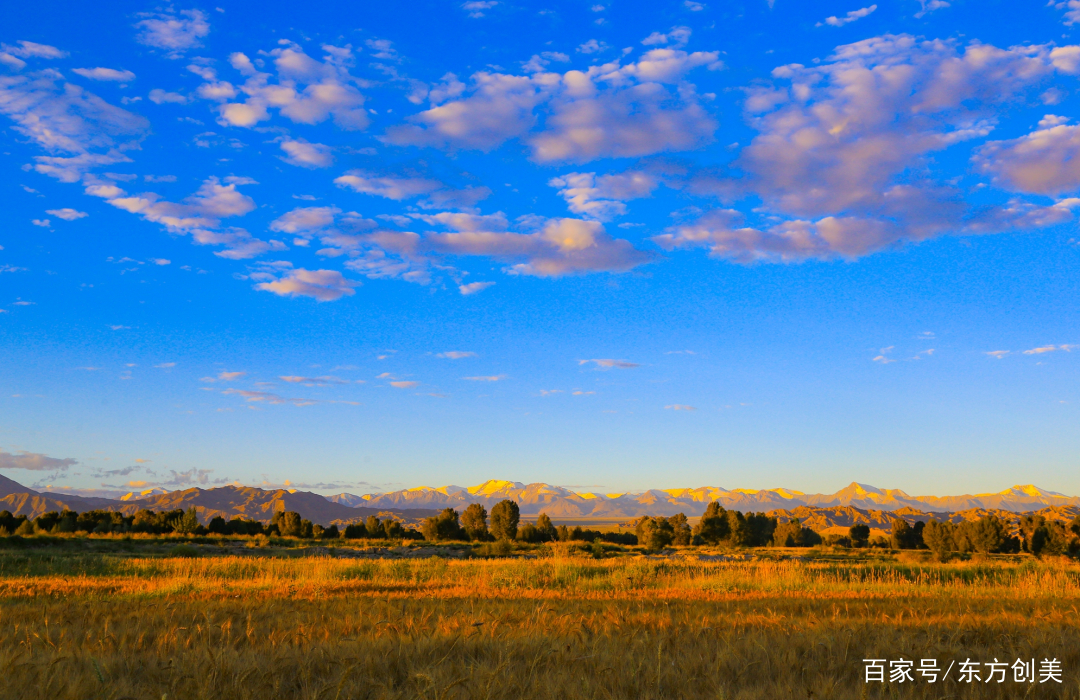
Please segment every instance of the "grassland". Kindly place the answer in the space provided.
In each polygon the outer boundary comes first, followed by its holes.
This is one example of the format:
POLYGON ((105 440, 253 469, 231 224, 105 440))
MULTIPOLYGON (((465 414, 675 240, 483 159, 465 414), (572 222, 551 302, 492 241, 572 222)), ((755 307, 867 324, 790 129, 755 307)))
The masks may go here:
POLYGON ((883 553, 865 557, 821 550, 794 559, 792 551, 710 553, 701 551, 655 556, 613 549, 600 559, 577 547, 547 544, 509 558, 385 557, 345 558, 354 552, 265 547, 239 553, 224 547, 202 549, 203 557, 155 543, 107 542, 94 552, 92 543, 0 551, 0 698, 153 698, 308 698, 644 698, 1080 698, 1080 567, 1069 561, 1040 561, 1028 556, 1001 556, 944 563, 883 553), (988 661, 1056 657, 1064 666, 1063 683, 965 683, 864 684, 862 658, 988 661))

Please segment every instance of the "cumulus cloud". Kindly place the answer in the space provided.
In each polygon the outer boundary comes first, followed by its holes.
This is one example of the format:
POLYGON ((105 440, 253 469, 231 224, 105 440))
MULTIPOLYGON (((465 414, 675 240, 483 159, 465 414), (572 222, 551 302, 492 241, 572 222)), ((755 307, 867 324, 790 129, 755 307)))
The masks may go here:
POLYGON ((400 201, 422 197, 421 206, 444 208, 469 208, 490 195, 492 191, 486 187, 471 187, 460 189, 454 189, 437 180, 417 177, 378 176, 359 170, 353 170, 333 180, 340 187, 347 188, 360 193, 400 201))
POLYGON ((640 364, 626 360, 614 359, 587 359, 585 360, 578 360, 579 365, 593 364, 600 369, 606 370, 614 368, 623 369, 628 369, 640 367, 640 364))
POLYGON ((816 26, 820 26, 827 25, 835 27, 840 27, 856 21, 869 15, 877 9, 877 4, 849 12, 844 17, 831 16, 825 19, 823 23, 819 22, 816 26))
POLYGON ((247 178, 229 176, 223 182, 215 176, 205 180, 198 191, 180 203, 170 202, 151 192, 131 195, 112 183, 94 180, 86 186, 86 193, 103 198, 113 206, 137 215, 148 221, 160 224, 172 233, 190 235, 196 244, 223 246, 224 250, 216 251, 215 255, 229 259, 245 259, 255 257, 271 250, 283 250, 286 246, 277 240, 265 241, 254 237, 245 229, 234 227, 222 227, 221 218, 242 216, 255 209, 255 201, 235 188, 255 182, 247 178))
POLYGON ((627 171, 623 173, 603 175, 597 177, 595 173, 571 173, 550 180, 548 184, 553 187, 560 187, 559 193, 567 202, 570 211, 603 221, 609 220, 626 212, 625 200, 650 196, 658 184, 654 177, 644 172, 627 171))
POLYGON ((275 219, 270 225, 270 230, 292 234, 305 234, 326 229, 334 225, 336 215, 341 213, 340 208, 329 207, 298 207, 275 219))
POLYGON ((297 268, 287 270, 275 279, 273 273, 263 273, 264 276, 270 277, 272 281, 263 281, 256 284, 255 288, 282 296, 297 297, 310 297, 320 302, 337 300, 344 296, 351 296, 356 293, 352 287, 359 286, 359 282, 347 279, 338 271, 325 269, 311 270, 297 268))
POLYGON ((470 0, 464 3, 460 6, 467 12, 469 17, 474 18, 481 18, 485 16, 485 12, 493 8, 499 4, 497 0, 470 0))
POLYGON ((46 210, 46 213, 66 221, 71 221, 86 217, 88 216, 88 214, 71 208, 46 210))
POLYGON ((152 89, 148 95, 149 100, 157 104, 185 104, 191 99, 183 94, 174 92, 170 92, 160 89, 152 89))
POLYGON ((1080 347, 1076 345, 1069 345, 1047 345, 1023 351, 1023 354, 1028 355, 1034 355, 1058 351, 1070 352, 1075 348, 1080 347))
POLYGON ((385 141, 399 145, 436 146, 475 149, 488 152, 508 139, 523 134, 536 123, 533 108, 545 99, 544 91, 546 87, 544 76, 517 76, 498 73, 478 72, 472 76, 472 94, 467 98, 435 106, 411 118, 412 124, 396 126, 386 130, 385 141))
POLYGON ((333 162, 333 157, 331 147, 321 144, 308 142, 302 139, 281 141, 280 147, 286 154, 285 161, 291 164, 309 168, 322 168, 329 167, 333 162))
MULTIPOLYGON (((690 181, 687 188, 713 189, 725 197, 736 191, 755 194, 765 201, 761 225, 750 225, 738 211, 715 210, 653 239, 666 249, 704 245, 717 255, 745 262, 758 260, 793 261, 815 258, 857 257, 894 246, 951 233, 990 233, 1062 223, 1073 217, 1066 205, 1047 206, 1016 200, 972 211, 956 186, 911 172, 932 153, 987 135, 993 128, 996 111, 1002 104, 1035 88, 1056 69, 1052 51, 1047 46, 1018 46, 1006 49, 978 43, 962 47, 950 41, 924 41, 908 36, 887 35, 839 47, 829 59, 811 67, 794 64, 774 69, 775 84, 751 88, 746 104, 748 120, 759 132, 734 163, 746 176, 738 180, 690 181)), ((1000 166, 1001 178, 1008 176, 1007 166, 1020 160, 1020 143, 1004 143, 997 150, 1016 157, 1000 166)))
POLYGON ((599 222, 576 219, 550 219, 535 233, 519 233, 489 229, 490 217, 474 217, 475 221, 460 217, 455 220, 445 219, 446 224, 459 230, 449 233, 431 233, 426 240, 436 251, 456 255, 481 255, 509 261, 524 260, 511 266, 510 273, 542 277, 557 277, 569 274, 604 271, 624 272, 655 259, 654 254, 636 249, 627 240, 611 238, 599 222))
POLYGON ((324 386, 348 384, 349 382, 333 376, 308 377, 304 376, 280 376, 279 379, 286 382, 300 384, 311 387, 318 386, 324 386))
POLYGON ((73 69, 73 72, 86 78, 98 81, 116 82, 127 83, 133 81, 136 77, 133 72, 126 70, 121 70, 99 67, 90 69, 84 68, 79 68, 73 69))
POLYGON ((1080 126, 1065 124, 1066 119, 1048 115, 1040 123, 1040 128, 1018 139, 987 142, 975 155, 974 161, 982 171, 994 176, 996 182, 1004 187, 1016 191, 1052 195, 1080 188, 1080 126))
POLYGON ((474 283, 463 284, 458 287, 460 293, 466 296, 475 294, 494 285, 494 282, 472 282, 474 283))
POLYGON ((50 457, 44 454, 21 451, 17 453, 11 453, 0 449, 0 469, 19 469, 35 471, 61 471, 78 464, 77 460, 70 458, 61 459, 50 457))
POLYGON ((200 40, 209 34, 210 26, 205 13, 196 9, 182 11, 142 15, 142 19, 134 25, 139 31, 135 40, 145 45, 165 50, 170 58, 178 58, 189 49, 200 46, 200 40))
POLYGON ((244 53, 232 53, 229 58, 231 66, 247 79, 243 84, 235 86, 228 81, 218 80, 215 70, 199 66, 195 70, 205 81, 196 92, 203 99, 218 102, 219 121, 222 125, 249 128, 271 118, 270 110, 275 109, 283 116, 296 123, 317 124, 332 118, 339 128, 356 130, 368 127, 369 118, 364 105, 365 99, 358 87, 364 83, 351 76, 348 69, 353 62, 352 48, 323 44, 324 57, 322 61, 313 58, 295 43, 268 52, 278 75, 259 71, 244 53), (241 93, 247 97, 241 102, 231 101, 241 93))
POLYGON ((135 147, 149 129, 149 124, 144 118, 108 103, 77 85, 65 82, 57 71, 45 70, 25 75, 0 76, 0 112, 12 120, 16 131, 53 155, 35 157, 35 170, 64 182, 76 182, 89 170, 98 166, 131 161, 122 151, 135 147))
POLYGON ((535 160, 542 162, 582 162, 605 156, 639 156, 662 151, 691 149, 709 141, 717 124, 699 105, 692 85, 684 80, 685 74, 698 67, 722 68, 718 52, 685 52, 680 49, 690 34, 679 28, 648 43, 671 45, 649 51, 637 61, 624 65, 617 61, 561 74, 546 72, 546 64, 566 57, 562 54, 540 54, 526 64, 526 75, 486 72, 474 73, 469 95, 431 108, 410 118, 412 123, 389 128, 383 139, 394 144, 492 150, 511 138, 526 136, 539 121, 536 109, 548 104, 548 114, 540 131, 527 138, 535 160))

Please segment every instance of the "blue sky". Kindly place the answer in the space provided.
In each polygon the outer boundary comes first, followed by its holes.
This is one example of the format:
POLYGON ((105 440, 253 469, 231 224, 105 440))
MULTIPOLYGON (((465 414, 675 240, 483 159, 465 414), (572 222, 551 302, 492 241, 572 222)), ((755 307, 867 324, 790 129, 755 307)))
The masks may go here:
POLYGON ((997 491, 1019 482, 1080 494, 1078 409, 1080 145, 1078 102, 1080 3, 951 2, 801 3, 444 2, 303 7, 278 2, 156 5, 124 1, 83 6, 47 1, 7 8, 0 43, 3 220, 0 247, 0 470, 25 484, 119 493, 138 488, 238 483, 359 492, 506 478, 603 492, 707 485, 831 492, 854 480, 918 494, 997 491))

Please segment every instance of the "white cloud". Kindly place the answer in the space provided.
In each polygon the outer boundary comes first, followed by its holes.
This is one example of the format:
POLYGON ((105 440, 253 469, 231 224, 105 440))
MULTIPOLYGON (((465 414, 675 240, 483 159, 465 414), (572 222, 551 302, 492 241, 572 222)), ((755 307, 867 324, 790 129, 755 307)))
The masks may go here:
POLYGON ((485 16, 485 12, 493 8, 499 4, 497 0, 472 0, 463 3, 461 7, 466 11, 471 18, 481 18, 485 16))
POLYGON ((77 460, 70 458, 61 459, 50 457, 44 454, 21 451, 16 454, 0 450, 0 469, 19 469, 35 471, 54 471, 65 470, 72 466, 78 464, 77 460))
POLYGON ((1080 126, 1063 124, 1063 118, 1049 115, 1040 122, 1040 128, 1018 139, 989 142, 977 151, 974 161, 982 171, 993 175, 996 182, 1011 190, 1049 195, 1076 190, 1080 185, 1080 126))
POLYGON ((136 23, 135 27, 140 30, 135 40, 142 44, 166 50, 170 58, 179 58, 186 50, 200 46, 200 39, 208 35, 210 27, 206 14, 199 10, 193 9, 174 13, 144 14, 142 20, 136 23))
POLYGON ((53 46, 27 41, 18 41, 16 45, 0 44, 0 50, 10 55, 22 58, 33 58, 56 59, 67 57, 68 53, 53 46))
POLYGON ((332 301, 355 294, 353 287, 358 286, 359 282, 346 279, 340 272, 332 270, 309 270, 301 268, 287 270, 278 278, 272 281, 256 283, 255 288, 260 290, 269 291, 280 296, 298 297, 303 296, 314 298, 317 302, 332 301))
POLYGON ((921 6, 921 10, 915 14, 915 18, 920 19, 926 15, 939 9, 943 9, 951 6, 949 1, 943 0, 920 0, 921 6))
POLYGON ((334 183, 341 187, 347 187, 357 192, 386 198, 397 201, 414 198, 434 191, 443 187, 442 183, 435 180, 420 178, 405 178, 389 176, 382 177, 374 176, 359 170, 354 170, 335 179, 334 183))
POLYGON ((47 228, 51 226, 51 221, 48 219, 32 219, 31 222, 34 225, 40 227, 47 228))
POLYGON ((608 50, 610 47, 604 42, 595 39, 591 39, 582 44, 576 49, 578 53, 588 54, 599 53, 608 50))
POLYGON ((835 27, 840 27, 863 18, 877 10, 877 4, 849 12, 844 17, 831 16, 826 19, 823 23, 819 22, 816 26, 822 26, 823 24, 835 27))
POLYGON ((187 96, 174 92, 170 92, 160 89, 152 89, 147 97, 156 104, 163 104, 167 103, 176 104, 185 104, 190 100, 187 96))
POLYGON ((47 70, 27 75, 0 76, 0 112, 12 120, 16 131, 35 142, 44 150, 57 155, 36 157, 35 170, 65 182, 77 182, 84 173, 96 166, 131 161, 121 150, 134 147, 150 127, 144 118, 110 104, 74 84, 64 82, 58 72, 47 70))
POLYGON ((121 70, 99 67, 90 69, 84 68, 79 68, 73 69, 73 72, 86 78, 98 81, 117 82, 127 83, 133 81, 136 77, 133 72, 126 70, 121 70))
POLYGON ((172 233, 190 234, 194 242, 201 245, 224 245, 224 250, 216 251, 215 255, 229 259, 247 259, 272 250, 282 250, 286 247, 278 241, 265 241, 255 238, 244 229, 234 227, 222 228, 220 219, 245 215, 256 207, 251 198, 237 190, 237 186, 255 183, 250 178, 226 177, 224 185, 216 176, 206 179, 196 193, 188 197, 181 203, 170 202, 151 192, 130 195, 112 183, 95 182, 87 185, 85 193, 102 198, 115 207, 140 216, 148 221, 161 224, 172 233))
POLYGON ((523 134, 535 124, 534 107, 544 100, 542 77, 517 76, 495 73, 479 72, 472 76, 472 94, 467 98, 446 103, 417 114, 410 119, 414 124, 396 126, 386 130, 385 141, 399 145, 436 146, 465 148, 488 151, 500 145, 508 139, 523 134))
POLYGON ((248 79, 237 87, 225 81, 216 81, 213 71, 199 70, 206 81, 197 93, 205 99, 222 102, 218 107, 219 121, 222 125, 250 128, 271 118, 270 109, 277 109, 280 114, 296 123, 317 124, 331 118, 339 128, 354 130, 366 128, 370 121, 364 106, 365 99, 357 87, 366 84, 350 75, 348 68, 353 62, 351 47, 322 46, 325 53, 322 61, 311 58, 298 45, 291 44, 268 52, 277 73, 277 82, 271 82, 272 74, 258 71, 246 55, 237 52, 230 56, 230 64, 248 79), (247 96, 243 102, 229 102, 238 92, 247 96))
POLYGON ((462 189, 454 189, 437 180, 417 177, 378 176, 359 170, 352 170, 334 180, 339 187, 346 187, 360 193, 387 198, 396 201, 400 201, 422 197, 421 206, 440 208, 470 208, 490 195, 491 191, 485 187, 470 187, 462 189))
POLYGON ((680 48, 686 45, 691 37, 692 31, 689 27, 683 26, 676 26, 666 33, 654 32, 640 42, 645 46, 665 45, 669 45, 675 48, 680 48))
POLYGON ((470 295, 475 294, 494 285, 494 282, 472 282, 474 283, 463 284, 458 287, 460 293, 467 296, 470 295))
POLYGON ((588 359, 584 360, 578 360, 579 365, 593 364, 599 369, 606 370, 614 368, 623 369, 639 368, 640 364, 625 360, 615 359, 588 359))
POLYGON ((694 411, 698 409, 692 406, 680 404, 674 404, 672 405, 668 405, 664 407, 666 410, 685 411, 694 411))
POLYGON ((297 207, 271 222, 270 230, 292 234, 306 234, 327 229, 333 226, 335 222, 335 216, 341 213, 341 210, 335 207, 297 207))
POLYGON ((1080 23, 1080 0, 1068 0, 1057 2, 1051 1, 1052 6, 1056 8, 1065 10, 1062 20, 1065 25, 1070 26, 1080 23))
POLYGON ((162 258, 150 258, 152 263, 158 266, 166 266, 172 263, 170 260, 162 258))
POLYGON ((435 356, 440 358, 457 360, 477 356, 476 352, 466 351, 449 351, 440 353, 435 356))
POLYGON ((470 381, 493 382, 501 381, 507 379, 507 375, 492 375, 490 376, 471 376, 461 378, 464 380, 470 381))
POLYGON ((1048 46, 1018 46, 1007 49, 976 43, 963 47, 948 41, 922 41, 909 36, 888 35, 838 47, 829 59, 811 67, 793 64, 772 71, 777 84, 750 89, 747 101, 748 120, 760 132, 733 163, 745 176, 728 180, 700 172, 688 179, 687 190, 729 196, 754 193, 765 202, 757 211, 763 224, 750 226, 739 212, 717 209, 652 239, 666 249, 704 245, 716 255, 744 262, 759 260, 785 261, 857 257, 895 246, 951 233, 990 233, 1049 225, 1073 218, 1066 205, 1045 206, 1017 200, 972 210, 955 184, 934 181, 925 168, 927 154, 987 135, 994 127, 998 106, 1033 90, 1054 71, 1053 55, 1048 46))
POLYGON ((542 277, 557 277, 569 274, 606 271, 611 272, 624 272, 654 259, 654 255, 634 248, 628 241, 609 237, 600 223, 578 219, 552 219, 547 221, 539 231, 530 234, 485 230, 457 222, 462 230, 451 233, 430 233, 426 239, 436 251, 456 255, 481 255, 509 261, 524 260, 511 266, 510 273, 542 277))
MULTIPOLYGON (((543 63, 563 54, 540 55, 528 65, 531 75, 479 72, 473 75, 470 95, 442 104, 410 117, 411 124, 389 127, 383 139, 392 144, 492 150, 511 138, 523 136, 537 124, 536 107, 550 102, 551 111, 541 132, 528 139, 535 160, 543 162, 564 161, 581 162, 604 156, 641 156, 665 150, 683 150, 707 143, 717 125, 698 104, 693 86, 683 80, 686 73, 697 67, 722 68, 718 52, 687 53, 674 47, 649 51, 637 62, 622 66, 618 61, 591 67, 586 71, 571 70, 563 75, 543 71, 543 63), (666 86, 678 85, 675 95, 666 86)), ((690 35, 679 27, 662 37, 680 47, 690 35)))
POLYGON ((47 210, 46 213, 66 221, 71 221, 89 216, 88 214, 71 208, 62 208, 64 209, 47 210))
POLYGON ((413 388, 419 385, 419 382, 415 381, 408 381, 402 380, 400 381, 393 381, 389 382, 390 386, 404 389, 409 388, 413 388))
POLYGON ((567 201, 570 211, 603 221, 622 215, 626 212, 625 200, 648 197, 659 183, 650 175, 643 172, 628 171, 623 173, 604 175, 597 178, 595 173, 571 173, 550 180, 548 184, 553 187, 560 187, 559 194, 567 201))
POLYGON ((1074 349, 1080 347, 1077 345, 1047 345, 1023 351, 1023 354, 1028 355, 1035 355, 1058 351, 1070 352, 1074 349))
POLYGON ((310 143, 302 139, 281 141, 280 147, 287 155, 286 162, 303 167, 314 168, 322 168, 329 167, 333 162, 332 151, 329 146, 317 143, 310 143))

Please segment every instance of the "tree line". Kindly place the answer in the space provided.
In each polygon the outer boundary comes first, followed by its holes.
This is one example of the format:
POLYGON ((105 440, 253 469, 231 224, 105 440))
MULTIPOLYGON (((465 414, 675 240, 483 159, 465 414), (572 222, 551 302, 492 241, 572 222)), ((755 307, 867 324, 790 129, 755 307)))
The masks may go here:
POLYGON ((669 516, 642 516, 635 521, 634 532, 607 532, 553 524, 549 516, 540 512, 535 522, 521 523, 519 504, 509 499, 497 503, 489 513, 482 504, 471 504, 460 513, 451 507, 423 521, 418 531, 393 518, 368 517, 363 522, 325 527, 312 522, 291 511, 275 511, 270 522, 217 516, 202 526, 194 508, 157 512, 143 509, 130 516, 107 510, 49 512, 32 519, 0 510, 0 536, 69 533, 127 533, 209 535, 258 535, 321 539, 419 539, 435 541, 601 542, 625 545, 643 545, 652 551, 671 546, 808 547, 820 544, 857 548, 928 549, 945 558, 952 552, 1071 554, 1080 553, 1080 515, 1067 524, 1035 514, 1021 515, 1018 536, 1008 536, 1004 522, 992 514, 976 520, 955 523, 933 519, 912 525, 900 518, 893 519, 889 538, 870 538, 870 528, 863 523, 850 527, 847 535, 821 535, 794 519, 785 522, 763 513, 726 510, 717 502, 711 503, 693 529, 684 513, 669 516))

